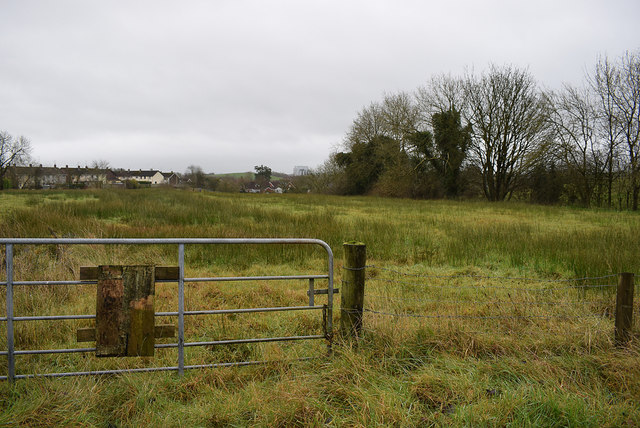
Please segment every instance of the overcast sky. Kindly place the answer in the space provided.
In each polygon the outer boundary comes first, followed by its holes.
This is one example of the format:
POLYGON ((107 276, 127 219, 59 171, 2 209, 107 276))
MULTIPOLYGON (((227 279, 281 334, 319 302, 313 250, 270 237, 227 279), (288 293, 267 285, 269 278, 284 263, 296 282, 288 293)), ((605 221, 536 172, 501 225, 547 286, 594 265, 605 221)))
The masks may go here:
POLYGON ((250 171, 256 165, 264 164, 276 171, 291 173, 295 165, 319 166, 342 140, 358 110, 373 101, 380 100, 385 92, 412 91, 437 73, 462 74, 466 67, 481 71, 491 62, 527 67, 542 86, 555 88, 566 82, 579 85, 600 54, 615 58, 627 50, 640 49, 640 0, 494 0, 412 1, 406 0, 274 1, 260 0, 176 1, 0 0, 0 128, 15 136, 24 135, 32 141, 34 160, 45 165, 82 165, 105 159, 113 167, 184 171, 191 163, 215 173, 250 171))

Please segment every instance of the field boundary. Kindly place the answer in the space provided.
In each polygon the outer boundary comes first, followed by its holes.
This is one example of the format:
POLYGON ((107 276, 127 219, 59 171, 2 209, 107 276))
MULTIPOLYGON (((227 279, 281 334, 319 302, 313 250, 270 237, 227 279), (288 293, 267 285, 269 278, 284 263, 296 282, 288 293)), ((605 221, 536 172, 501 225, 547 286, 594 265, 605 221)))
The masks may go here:
POLYGON ((365 315, 393 320, 402 319, 460 321, 455 327, 463 331, 469 331, 469 327, 477 328, 486 320, 484 333, 505 327, 518 330, 511 322, 537 323, 552 320, 559 322, 575 322, 579 320, 592 320, 597 323, 604 322, 613 322, 614 339, 617 346, 626 346, 632 338, 634 323, 633 317, 634 307, 634 274, 626 273, 564 279, 551 279, 524 277, 464 274, 450 275, 413 273, 396 268, 362 262, 354 265, 345 255, 342 284, 343 296, 349 294, 358 295, 359 299, 341 307, 342 316, 354 318, 350 325, 358 327, 343 329, 344 333, 353 338, 360 336, 360 331, 375 333, 375 329, 368 327, 365 315), (377 292, 366 292, 365 282, 374 282, 377 292), (359 278, 354 278, 354 273, 360 273, 359 278), (407 291, 411 293, 411 297, 406 297, 407 291))

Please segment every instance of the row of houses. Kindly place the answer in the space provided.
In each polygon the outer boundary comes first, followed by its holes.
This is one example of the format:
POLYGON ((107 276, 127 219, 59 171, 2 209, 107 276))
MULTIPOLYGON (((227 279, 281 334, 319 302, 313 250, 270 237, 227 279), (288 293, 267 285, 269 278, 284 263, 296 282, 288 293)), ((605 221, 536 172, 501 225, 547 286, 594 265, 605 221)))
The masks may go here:
POLYGON ((176 185, 180 183, 180 177, 172 172, 166 173, 156 170, 131 170, 82 167, 57 166, 49 167, 41 165, 31 165, 27 166, 12 166, 6 171, 5 178, 11 182, 11 187, 20 189, 39 188, 84 187, 124 186, 129 182, 135 182, 140 184, 153 186, 164 185, 176 185))

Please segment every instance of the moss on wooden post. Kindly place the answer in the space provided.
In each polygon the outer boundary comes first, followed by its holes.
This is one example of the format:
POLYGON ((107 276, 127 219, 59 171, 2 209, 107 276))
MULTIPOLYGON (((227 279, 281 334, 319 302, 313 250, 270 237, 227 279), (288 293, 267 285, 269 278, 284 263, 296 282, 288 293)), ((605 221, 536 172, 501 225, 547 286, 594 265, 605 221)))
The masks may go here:
POLYGON ((621 273, 618 278, 618 282, 616 300, 615 327, 615 343, 619 346, 626 344, 630 340, 632 335, 633 315, 634 281, 634 273, 621 273))
POLYGON ((344 250, 343 277, 343 283, 340 291, 341 301, 340 325, 342 334, 346 337, 353 338, 357 338, 361 332, 363 312, 365 279, 366 253, 366 244, 359 242, 348 242, 343 244, 344 250))

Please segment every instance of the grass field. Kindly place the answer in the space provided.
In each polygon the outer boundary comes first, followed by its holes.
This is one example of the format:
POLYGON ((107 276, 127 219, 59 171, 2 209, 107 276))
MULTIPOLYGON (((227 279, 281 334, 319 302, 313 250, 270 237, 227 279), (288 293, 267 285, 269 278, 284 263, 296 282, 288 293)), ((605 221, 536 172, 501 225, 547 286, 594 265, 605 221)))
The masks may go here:
MULTIPOLYGON (((172 373, 151 373, 79 378, 18 380, 14 385, 0 383, 0 425, 191 426, 634 426, 640 425, 640 359, 636 319, 634 340, 624 349, 613 345, 613 313, 617 272, 640 272, 640 216, 634 213, 501 203, 433 201, 311 195, 266 195, 203 193, 163 189, 134 190, 0 192, 0 237, 305 237, 326 240, 336 254, 336 286, 340 288, 342 243, 356 239, 367 244, 368 262, 363 336, 356 348, 338 337, 330 358, 322 341, 187 348, 188 364, 266 359, 274 362, 262 366, 192 370, 183 379, 172 373), (286 362, 305 355, 321 357, 307 362, 286 362)), ((187 277, 322 273, 326 267, 322 250, 284 246, 187 246, 185 254, 187 277)), ((165 246, 118 246, 36 247, 18 246, 15 250, 16 280, 78 279, 79 266, 114 263, 176 265, 176 248, 165 246)), ((184 322, 188 341, 320 333, 322 319, 315 312, 191 317, 184 322)), ((186 285, 186 310, 306 304, 306 282, 259 282, 186 285)), ((16 287, 16 315, 95 314, 95 285, 16 287)), ((147 366, 175 365, 176 351, 159 349, 153 359, 99 359, 87 354, 17 356, 17 373, 26 373, 147 366)), ((74 338, 75 328, 91 325, 87 320, 16 323, 16 349, 79 347, 74 338)), ((176 310, 176 290, 171 284, 157 284, 156 311, 176 310)), ((0 323, 0 348, 6 349, 6 325, 0 323)), ((5 359, 1 356, 0 375, 6 375, 5 359)))

